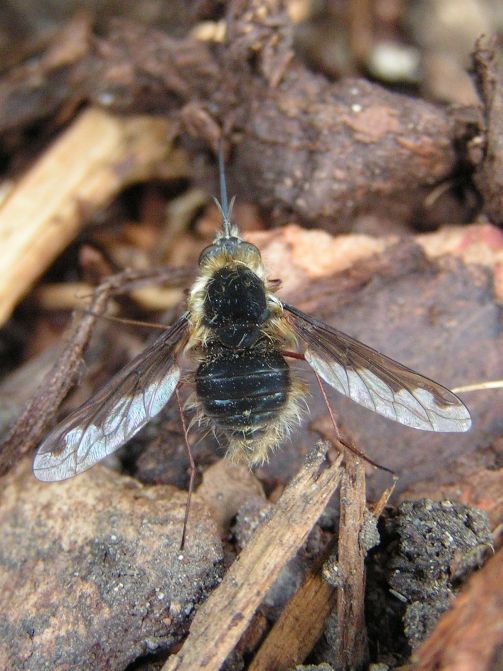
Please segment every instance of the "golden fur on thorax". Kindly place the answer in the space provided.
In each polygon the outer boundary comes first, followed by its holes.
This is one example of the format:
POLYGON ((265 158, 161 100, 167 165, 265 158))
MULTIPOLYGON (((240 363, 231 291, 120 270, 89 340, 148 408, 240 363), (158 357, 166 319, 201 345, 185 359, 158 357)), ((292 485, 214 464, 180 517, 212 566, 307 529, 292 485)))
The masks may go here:
POLYGON ((282 317, 283 310, 280 302, 267 287, 264 267, 259 253, 244 249, 234 256, 224 251, 217 256, 213 256, 201 266, 199 276, 195 281, 191 289, 187 303, 192 328, 191 336, 186 349, 191 350, 206 345, 212 332, 203 324, 204 304, 208 284, 212 279, 217 271, 226 266, 232 268, 242 264, 252 271, 265 283, 267 303, 271 315, 264 327, 263 332, 267 337, 279 339, 284 342, 286 346, 291 346, 295 343, 295 339, 288 325, 282 317))
MULTIPOLYGON (((204 323, 204 304, 209 284, 217 271, 225 267, 234 268, 240 265, 244 265, 255 273, 264 284, 269 317, 260 330, 271 348, 283 351, 296 347, 296 339, 290 325, 284 317, 281 301, 275 296, 272 289, 273 285, 268 286, 264 268, 259 251, 246 247, 242 249, 238 248, 235 253, 223 252, 212 256, 202 263, 199 276, 194 283, 188 298, 189 318, 191 322, 191 336, 186 348, 196 360, 203 360, 206 355, 205 350, 212 336, 212 332, 204 323)), ((226 430, 216 427, 214 422, 205 416, 203 408, 196 394, 192 395, 187 405, 195 412, 192 422, 204 427, 211 427, 216 435, 223 435, 228 443, 226 456, 235 462, 246 462, 251 466, 262 464, 267 460, 272 450, 281 444, 289 434, 292 428, 300 422, 303 403, 307 387, 302 381, 292 377, 286 404, 276 417, 262 428, 265 432, 255 437, 240 436, 238 431, 226 430)))

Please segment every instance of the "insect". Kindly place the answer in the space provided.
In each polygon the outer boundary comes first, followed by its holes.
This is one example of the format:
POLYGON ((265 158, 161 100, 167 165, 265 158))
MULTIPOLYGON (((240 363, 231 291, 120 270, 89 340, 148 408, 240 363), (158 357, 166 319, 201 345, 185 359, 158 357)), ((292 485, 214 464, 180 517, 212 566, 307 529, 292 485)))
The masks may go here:
POLYGON ((268 282, 259 249, 241 238, 231 219, 234 198, 228 206, 222 152, 220 156, 221 203, 215 199, 222 216, 222 228, 211 245, 204 249, 199 258, 199 275, 189 293, 186 311, 148 347, 98 392, 51 431, 39 447, 33 466, 35 476, 42 481, 56 481, 66 479, 86 470, 124 444, 166 405, 182 380, 181 355, 186 353, 195 364, 193 405, 196 419, 202 424, 207 424, 226 439, 228 456, 255 465, 265 461, 273 448, 279 445, 300 417, 300 406, 306 391, 304 384, 295 377, 285 358, 291 352, 306 360, 318 376, 337 391, 376 413, 415 429, 443 432, 465 432, 472 426, 469 411, 456 395, 441 385, 409 369, 347 335, 283 302, 275 295, 276 285, 268 282))

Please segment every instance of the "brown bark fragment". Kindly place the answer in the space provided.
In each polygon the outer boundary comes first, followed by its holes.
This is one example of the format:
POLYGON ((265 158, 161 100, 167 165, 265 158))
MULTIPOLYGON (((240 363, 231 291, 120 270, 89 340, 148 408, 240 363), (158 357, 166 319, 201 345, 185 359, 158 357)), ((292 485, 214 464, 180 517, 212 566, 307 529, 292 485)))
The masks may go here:
POLYGON ((364 616, 365 576, 364 561, 368 548, 364 539, 367 517, 364 464, 346 451, 346 462, 340 494, 340 512, 337 558, 331 556, 325 563, 321 575, 317 566, 308 574, 302 586, 289 601, 250 665, 250 671, 266 671, 273 668, 279 671, 286 670, 304 661, 324 631, 329 640, 327 648, 323 648, 322 655, 338 669, 357 668, 366 659, 367 653, 364 616), (327 625, 327 619, 333 613, 335 622, 327 625))
POLYGON ((341 577, 341 585, 337 592, 337 641, 334 659, 336 667, 344 671, 362 667, 368 658, 368 648, 365 621, 365 568, 364 564, 367 549, 362 541, 362 534, 367 510, 366 506, 365 467, 364 463, 346 450, 345 471, 341 484, 340 499, 340 512, 338 550, 338 565, 341 577))
POLYGON ((503 220, 502 214, 503 210, 503 75, 499 66, 495 42, 484 43, 483 37, 477 43, 473 58, 473 64, 476 83, 483 106, 482 112, 484 121, 483 136, 483 157, 481 162, 477 167, 474 179, 483 197, 484 205, 484 210, 495 224, 501 224, 503 220))
POLYGON ((288 603, 266 639, 251 662, 248 671, 267 671, 272 668, 278 671, 285 671, 304 660, 322 634, 326 620, 335 605, 335 589, 325 581, 318 572, 311 572, 304 583, 288 603))
POLYGON ((396 216, 399 211, 405 217, 420 208, 427 188, 446 176, 453 167, 455 158, 451 143, 453 130, 448 119, 425 103, 398 97, 361 80, 343 80, 333 85, 308 75, 291 72, 291 78, 278 90, 271 91, 257 87, 256 95, 250 98, 245 116, 254 120, 252 128, 243 127, 242 139, 235 151, 233 174, 241 190, 245 188, 266 207, 294 214, 307 221, 330 224, 336 221, 339 228, 349 227, 354 216, 370 211, 383 214, 385 207, 388 217, 396 216))
POLYGON ((414 654, 411 671, 474 671, 495 671, 500 668, 503 633, 502 621, 503 603, 502 577, 503 573, 503 550, 500 550, 481 570, 472 577, 449 611, 443 615, 433 633, 414 654))
POLYGON ((19 300, 59 254, 74 238, 84 221, 84 213, 88 216, 105 207, 119 191, 131 182, 162 174, 176 176, 183 172, 183 165, 173 159, 168 168, 159 169, 165 160, 168 148, 165 142, 168 126, 165 121, 142 117, 119 119, 97 109, 88 109, 81 114, 67 131, 61 135, 15 186, 7 199, 0 208, 0 243, 3 249, 3 270, 0 282, 0 325, 6 321, 19 300))

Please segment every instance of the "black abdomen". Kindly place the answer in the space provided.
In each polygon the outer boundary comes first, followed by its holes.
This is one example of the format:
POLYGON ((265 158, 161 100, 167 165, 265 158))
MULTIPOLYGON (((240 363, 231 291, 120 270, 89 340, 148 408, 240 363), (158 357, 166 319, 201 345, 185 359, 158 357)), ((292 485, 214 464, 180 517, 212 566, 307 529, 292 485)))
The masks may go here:
POLYGON ((196 373, 196 387, 198 396, 202 403, 206 415, 211 418, 223 429, 231 433, 237 433, 244 437, 256 436, 285 405, 290 387, 289 367, 279 351, 268 349, 265 345, 237 351, 214 345, 209 348, 207 359, 199 367, 196 373))

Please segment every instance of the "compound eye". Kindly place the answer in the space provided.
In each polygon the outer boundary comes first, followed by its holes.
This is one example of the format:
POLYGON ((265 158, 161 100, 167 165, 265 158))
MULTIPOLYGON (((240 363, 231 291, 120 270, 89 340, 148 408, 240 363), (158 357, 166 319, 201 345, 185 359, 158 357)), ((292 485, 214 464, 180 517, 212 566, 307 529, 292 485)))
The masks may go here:
POLYGON ((221 245, 212 244, 203 249, 199 257, 199 266, 201 266, 208 262, 212 258, 216 256, 221 253, 221 245))
POLYGON ((237 237, 232 236, 230 237, 223 237, 219 238, 211 245, 205 248, 201 253, 199 259, 199 265, 202 266, 212 259, 223 254, 235 257, 238 249, 242 243, 237 237))
POLYGON ((245 254, 250 257, 254 257, 254 259, 259 260, 261 259, 260 251, 256 246, 251 243, 241 241, 239 249, 242 254, 245 254))

